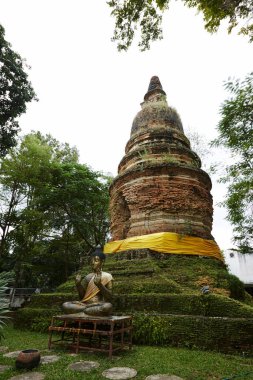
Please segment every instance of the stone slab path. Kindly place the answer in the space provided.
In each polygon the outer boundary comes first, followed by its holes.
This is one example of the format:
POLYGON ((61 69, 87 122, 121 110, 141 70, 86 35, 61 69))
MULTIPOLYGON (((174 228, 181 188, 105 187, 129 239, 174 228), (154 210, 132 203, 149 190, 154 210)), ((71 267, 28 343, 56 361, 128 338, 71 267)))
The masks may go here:
POLYGON ((17 358, 17 357, 21 351, 12 351, 14 352, 10 352, 3 355, 3 357, 13 358, 17 358))
POLYGON ((8 365, 0 365, 0 373, 2 373, 8 369, 12 367, 8 365))
POLYGON ((4 346, 1 346, 0 349, 0 353, 8 351, 8 347, 4 346))
POLYGON ((9 380, 43 380, 45 377, 45 375, 41 373, 37 372, 28 372, 30 373, 26 373, 15 376, 10 378, 9 380))
POLYGON ((99 367, 101 365, 97 362, 89 361, 78 361, 80 362, 73 363, 68 366, 69 369, 76 371, 87 372, 91 371, 91 370, 99 367))
MULTIPOLYGON (((115 380, 125 380, 134 378, 137 374, 137 371, 135 369, 127 367, 114 367, 106 370, 102 372, 102 376, 108 379, 115 380)), ((82 360, 77 362, 69 364, 68 368, 74 371, 85 372, 89 372, 99 367, 101 365, 97 362, 93 361, 82 361, 82 360)), ((8 380, 43 380, 45 377, 45 375, 39 372, 27 372, 22 374, 12 377, 8 380)), ((170 374, 156 374, 150 375, 144 379, 146 380, 185 380, 180 377, 170 374)), ((59 360, 62 357, 58 355, 42 355, 40 363, 43 365, 53 363, 59 360)), ((16 359, 20 351, 14 351, 2 355, 5 357, 16 359)), ((0 365, 0 374, 12 367, 8 365, 0 365)), ((116 360, 121 357, 115 357, 116 360)), ((73 356, 77 356, 74 353, 73 356)))
POLYGON ((147 379, 144 380, 185 380, 180 377, 173 375, 162 374, 158 374, 156 375, 151 375, 145 378, 147 379))
POLYGON ((53 363, 59 360, 60 358, 60 356, 56 355, 44 355, 46 356, 42 356, 40 362, 42 364, 46 364, 53 363))
POLYGON ((105 377, 109 379, 116 380, 121 380, 130 379, 136 376, 137 375, 137 371, 135 369, 126 367, 114 367, 104 371, 102 374, 105 377))

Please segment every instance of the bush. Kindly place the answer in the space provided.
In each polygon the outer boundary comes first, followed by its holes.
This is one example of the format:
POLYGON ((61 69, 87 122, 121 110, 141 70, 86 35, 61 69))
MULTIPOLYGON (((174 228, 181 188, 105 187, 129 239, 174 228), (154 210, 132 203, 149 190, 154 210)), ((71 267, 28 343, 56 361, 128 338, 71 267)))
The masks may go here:
POLYGON ((235 299, 238 300, 245 300, 245 291, 243 283, 235 276, 233 275, 229 275, 228 283, 229 282, 230 297, 235 299))

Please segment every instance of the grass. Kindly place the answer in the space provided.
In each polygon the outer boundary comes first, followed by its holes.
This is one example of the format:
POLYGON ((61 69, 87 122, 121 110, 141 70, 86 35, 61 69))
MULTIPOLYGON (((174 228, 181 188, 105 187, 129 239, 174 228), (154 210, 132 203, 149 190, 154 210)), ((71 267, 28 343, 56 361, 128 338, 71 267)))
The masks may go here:
MULTIPOLYGON (((226 355, 212 352, 165 347, 136 346, 130 351, 124 351, 120 352, 110 361, 106 354, 98 354, 83 352, 75 356, 71 356, 69 352, 59 348, 49 351, 47 350, 48 334, 39 333, 17 330, 9 327, 5 329, 5 338, 2 342, 3 345, 8 347, 8 351, 24 350, 30 348, 35 348, 40 350, 42 355, 56 354, 60 356, 60 360, 54 363, 41 365, 32 371, 39 371, 46 375, 45 380, 80 380, 85 378, 91 380, 99 380, 103 379, 102 372, 106 369, 113 367, 130 367, 137 370, 136 380, 144 380, 148 375, 161 374, 171 374, 181 377, 186 380, 253 380, 253 358, 249 358, 238 356, 226 355), (72 371, 67 368, 69 364, 80 360, 99 361, 100 367, 88 373, 76 372, 72 371)), ((15 369, 15 359, 7 358, 3 357, 3 353, 0 352, 0 364, 9 365, 12 367, 0 375, 0 379, 6 380, 23 372, 15 369)))

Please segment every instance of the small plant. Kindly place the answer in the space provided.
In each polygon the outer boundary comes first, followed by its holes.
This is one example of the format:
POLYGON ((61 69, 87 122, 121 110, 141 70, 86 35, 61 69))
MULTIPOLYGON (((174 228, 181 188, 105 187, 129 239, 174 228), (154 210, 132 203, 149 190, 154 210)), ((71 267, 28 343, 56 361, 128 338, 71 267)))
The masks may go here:
POLYGON ((168 153, 164 153, 161 158, 161 161, 168 163, 179 163, 179 161, 176 157, 172 157, 174 156, 168 153))
POLYGON ((12 274, 9 272, 3 272, 1 273, 0 274, 0 343, 4 336, 3 333, 3 329, 6 324, 5 321, 9 319, 10 317, 6 315, 5 315, 9 310, 9 302, 6 296, 6 291, 8 288, 8 284, 12 279, 12 274))
POLYGON ((141 152, 138 152, 138 154, 140 158, 140 159, 144 160, 148 159, 149 152, 148 151, 145 147, 141 152))

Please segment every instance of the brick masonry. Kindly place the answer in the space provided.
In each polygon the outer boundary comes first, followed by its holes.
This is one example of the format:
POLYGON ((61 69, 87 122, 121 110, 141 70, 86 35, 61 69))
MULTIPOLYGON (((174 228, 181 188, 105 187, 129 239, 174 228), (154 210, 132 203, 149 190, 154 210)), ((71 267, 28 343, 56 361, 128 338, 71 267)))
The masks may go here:
POLYGON ((180 117, 174 109, 168 106, 165 93, 157 77, 152 77, 149 88, 142 104, 142 110, 138 113, 133 122, 130 139, 127 143, 124 156, 119 164, 118 175, 114 180, 110 189, 110 208, 112 240, 120 240, 129 237, 159 232, 171 232, 211 239, 212 221, 213 212, 211 190, 211 181, 207 173, 201 170, 201 162, 197 154, 191 150, 190 143, 184 133, 180 117))

